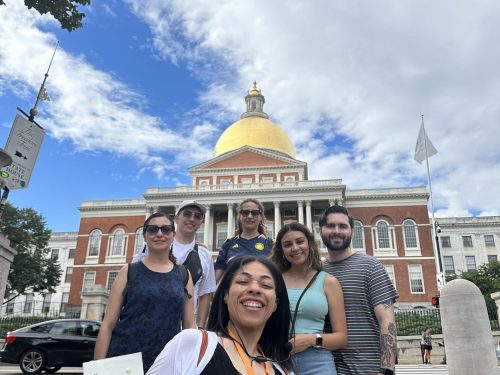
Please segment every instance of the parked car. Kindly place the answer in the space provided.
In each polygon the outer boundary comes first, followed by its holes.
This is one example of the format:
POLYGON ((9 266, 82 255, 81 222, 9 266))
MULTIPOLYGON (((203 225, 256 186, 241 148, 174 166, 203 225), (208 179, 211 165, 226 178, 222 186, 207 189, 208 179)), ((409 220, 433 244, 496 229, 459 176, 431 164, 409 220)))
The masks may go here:
POLYGON ((100 327, 101 322, 93 320, 71 319, 58 319, 44 322, 18 329, 7 333, 4 346, 0 352, 0 362, 19 364, 24 374, 38 374, 44 371, 48 373, 54 373, 64 366, 81 366, 83 362, 92 360, 96 340, 100 327))

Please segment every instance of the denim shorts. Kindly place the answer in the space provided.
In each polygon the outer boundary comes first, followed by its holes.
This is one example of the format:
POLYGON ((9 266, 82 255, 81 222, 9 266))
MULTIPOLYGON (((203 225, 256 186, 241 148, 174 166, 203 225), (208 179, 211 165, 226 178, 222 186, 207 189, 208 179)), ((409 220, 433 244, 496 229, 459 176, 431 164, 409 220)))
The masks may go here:
POLYGON ((315 375, 319 374, 324 375, 337 375, 334 359, 332 352, 326 349, 311 347, 294 355, 293 358, 296 368, 298 374, 303 375, 315 375))

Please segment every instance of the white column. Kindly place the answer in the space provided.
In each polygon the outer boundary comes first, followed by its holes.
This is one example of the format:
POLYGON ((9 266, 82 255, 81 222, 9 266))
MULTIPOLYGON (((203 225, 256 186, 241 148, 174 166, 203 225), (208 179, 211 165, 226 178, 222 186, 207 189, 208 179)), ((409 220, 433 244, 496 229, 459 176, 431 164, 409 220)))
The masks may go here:
POLYGON ((227 205, 228 209, 227 222, 227 238, 231 238, 233 236, 234 230, 234 222, 233 207, 233 203, 228 203, 227 205))
POLYGON ((303 201, 297 201, 298 211, 298 221, 300 224, 304 224, 303 206, 303 201))
POLYGON ((208 248, 211 251, 215 250, 212 245, 210 241, 211 241, 210 236, 211 238, 211 227, 212 229, 211 220, 211 216, 210 205, 206 204, 205 205, 206 211, 205 215, 204 236, 204 243, 208 248))
POLYGON ((274 235, 276 238, 277 234, 281 228, 281 222, 280 207, 280 203, 279 201, 275 201, 274 204, 274 235))
POLYGON ((329 201, 329 206, 333 206, 335 202, 335 201, 336 200, 332 199, 327 200, 329 201))
POLYGON ((313 232, 312 223, 311 203, 311 201, 310 200, 306 200, 306 224, 308 228, 311 232, 313 232))

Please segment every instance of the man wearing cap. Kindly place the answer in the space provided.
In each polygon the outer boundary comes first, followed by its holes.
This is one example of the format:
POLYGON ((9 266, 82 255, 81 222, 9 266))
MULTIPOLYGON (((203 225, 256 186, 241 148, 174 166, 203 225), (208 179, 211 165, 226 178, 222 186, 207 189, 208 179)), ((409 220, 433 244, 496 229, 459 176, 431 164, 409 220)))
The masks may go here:
MULTIPOLYGON (((173 254, 176 258, 178 264, 184 264, 191 274, 194 283, 195 309, 198 327, 203 328, 205 325, 211 300, 212 294, 216 290, 215 273, 211 255, 207 248, 195 242, 196 233, 203 221, 206 210, 204 206, 195 200, 185 200, 179 206, 174 217, 176 228, 176 232, 173 243, 173 254)), ((133 262, 141 260, 147 253, 147 249, 133 257, 133 262)))

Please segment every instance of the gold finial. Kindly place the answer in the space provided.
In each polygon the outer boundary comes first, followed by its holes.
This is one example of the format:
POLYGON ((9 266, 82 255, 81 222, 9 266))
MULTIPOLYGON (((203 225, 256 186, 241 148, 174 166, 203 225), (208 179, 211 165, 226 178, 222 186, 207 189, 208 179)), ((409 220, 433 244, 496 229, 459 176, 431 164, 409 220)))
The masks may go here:
POLYGON ((253 84, 253 86, 251 90, 249 90, 249 95, 260 95, 261 93, 259 89, 257 87, 257 83, 254 79, 253 84))

